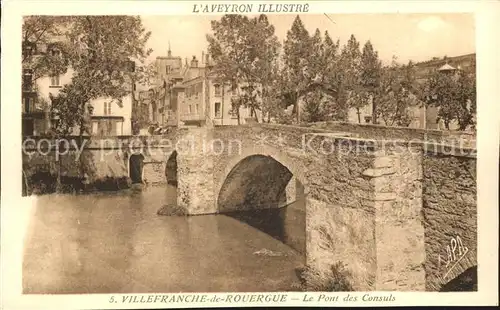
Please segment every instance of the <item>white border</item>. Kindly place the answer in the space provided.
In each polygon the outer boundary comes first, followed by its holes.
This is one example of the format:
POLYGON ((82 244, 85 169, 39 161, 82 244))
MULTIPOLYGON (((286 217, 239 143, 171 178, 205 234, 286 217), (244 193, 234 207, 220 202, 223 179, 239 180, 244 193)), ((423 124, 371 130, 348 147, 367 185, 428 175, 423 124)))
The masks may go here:
MULTIPOLYGON (((302 302, 305 293, 288 293, 288 302, 282 303, 245 304, 223 303, 164 304, 160 303, 109 304, 110 296, 121 297, 117 295, 98 294, 94 295, 21 295, 21 277, 22 247, 26 224, 34 202, 31 198, 20 198, 21 188, 21 134, 21 112, 20 97, 21 81, 19 77, 21 50, 20 32, 22 15, 39 14, 53 15, 62 14, 80 14, 188 15, 192 14, 192 4, 200 2, 188 1, 33 1, 2 1, 2 43, 1 136, 2 167, 1 224, 1 292, 2 304, 5 309, 45 309, 98 308, 103 309, 122 308, 155 308, 249 306, 380 306, 384 304, 366 302, 348 303, 339 301, 335 303, 314 303, 302 302), (295 297, 300 301, 291 301, 295 297)), ((478 212, 478 229, 479 291, 474 293, 414 293, 392 292, 397 300, 385 305, 498 305, 498 176, 499 106, 500 90, 498 52, 500 48, 497 31, 500 18, 500 2, 495 1, 342 1, 290 1, 289 3, 309 3, 309 14, 320 13, 407 13, 470 12, 476 14, 476 25, 478 85, 478 212)), ((343 298, 348 293, 332 293, 343 298)), ((320 293, 307 293, 308 296, 318 296, 320 293)), ((363 293, 357 292, 353 294, 361 297, 363 293)), ((252 3, 266 3, 260 0, 252 3)), ((209 294, 223 296, 227 294, 209 294)))

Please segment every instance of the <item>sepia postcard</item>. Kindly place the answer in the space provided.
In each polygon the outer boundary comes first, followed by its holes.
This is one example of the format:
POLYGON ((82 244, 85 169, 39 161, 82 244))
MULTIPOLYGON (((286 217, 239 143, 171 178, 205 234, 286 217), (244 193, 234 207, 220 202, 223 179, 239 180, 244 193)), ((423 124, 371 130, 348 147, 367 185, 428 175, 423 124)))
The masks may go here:
POLYGON ((492 1, 187 1, 4 1, 2 8, 1 242, 2 309, 119 309, 212 307, 498 305, 498 188, 499 94, 498 26, 500 2, 492 1))

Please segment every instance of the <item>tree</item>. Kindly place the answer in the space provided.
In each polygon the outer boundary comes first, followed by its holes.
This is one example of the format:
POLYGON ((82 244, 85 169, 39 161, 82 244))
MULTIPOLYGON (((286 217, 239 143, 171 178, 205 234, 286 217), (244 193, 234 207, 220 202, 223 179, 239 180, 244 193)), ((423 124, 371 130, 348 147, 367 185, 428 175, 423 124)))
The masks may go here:
POLYGON ((63 42, 54 41, 54 38, 64 36, 66 32, 65 28, 71 20, 71 17, 55 16, 28 16, 23 19, 22 32, 22 61, 23 69, 27 69, 31 70, 30 79, 23 79, 23 89, 25 89, 37 80, 42 77, 54 74, 62 74, 66 72, 69 64, 68 56, 68 51, 71 47, 63 42), (52 53, 53 48, 57 48, 60 54, 52 53))
POLYGON ((397 63, 394 57, 391 65, 383 68, 381 72, 380 82, 378 87, 375 92, 374 102, 377 104, 376 116, 381 118, 387 126, 409 126, 411 122, 410 108, 418 105, 419 103, 415 80, 414 70, 412 62, 407 65, 402 66, 397 63))
POLYGON ((358 121, 361 122, 359 110, 366 104, 362 97, 363 95, 361 87, 361 53, 359 48, 359 44, 354 35, 351 35, 346 45, 342 49, 338 69, 341 75, 341 80, 339 90, 339 98, 346 101, 343 105, 350 107, 354 107, 358 113, 358 121))
POLYGON ((328 102, 328 106, 327 107, 329 118, 336 120, 345 120, 347 117, 348 108, 346 104, 347 100, 341 96, 344 95, 342 91, 342 82, 341 62, 339 54, 339 48, 340 44, 338 40, 334 43, 327 30, 325 31, 323 43, 323 52, 322 77, 323 77, 322 81, 328 102))
MULTIPOLYGON (((378 88, 380 83, 381 69, 381 63, 378 57, 378 53, 374 50, 372 45, 370 41, 367 41, 364 46, 362 51, 361 60, 361 75, 360 80, 363 91, 361 96, 360 105, 365 105, 369 103, 369 100, 372 100, 372 111, 373 123, 377 123, 376 114, 376 103, 373 99, 378 88)), ((360 123, 360 116, 358 112, 358 120, 360 123)), ((359 113, 359 105, 357 105, 358 111, 359 113)))
POLYGON ((290 105, 294 105, 294 112, 296 116, 296 121, 300 123, 300 112, 299 101, 301 97, 307 93, 311 82, 314 59, 311 59, 312 44, 309 34, 305 28, 299 16, 297 16, 294 21, 291 28, 287 33, 286 39, 284 43, 284 49, 283 60, 284 66, 281 75, 283 82, 283 97, 286 108, 290 105))
MULTIPOLYGON (((118 105, 122 105, 122 98, 131 93, 133 83, 141 79, 145 71, 145 59, 152 52, 144 47, 150 35, 143 27, 140 17, 128 16, 83 16, 73 20, 68 33, 68 40, 72 46, 70 57, 70 64, 75 72, 71 82, 60 91, 61 101, 65 101, 69 104, 78 104, 81 112, 85 112, 85 107, 91 100, 101 97, 107 97, 116 101, 118 105), (67 100, 73 96, 74 100, 67 100)), ((79 121, 80 135, 88 132, 83 117, 79 121)))
MULTIPOLYGON (((86 106, 91 100, 101 97, 109 97, 116 100, 120 104, 123 97, 131 92, 131 84, 142 79, 145 73, 144 62, 151 51, 146 49, 145 45, 150 35, 142 25, 140 17, 128 16, 90 16, 52 17, 39 16, 25 18, 23 25, 23 42, 25 53, 22 62, 34 70, 32 81, 42 76, 65 73, 69 67, 74 71, 71 83, 64 85, 58 95, 56 103, 52 106, 53 112, 59 115, 59 128, 69 128, 75 125, 80 127, 80 135, 84 134, 85 130, 84 115, 87 110, 86 106), (38 57, 30 57, 30 51, 43 44, 52 46, 47 51, 38 57), (64 111, 78 114, 71 117, 64 115, 64 111), (58 53, 51 53, 55 49, 58 53), (139 66, 134 65, 139 62, 139 66)), ((67 130, 63 129, 59 134, 66 134, 67 130)))
POLYGON ((264 14, 251 19, 246 16, 238 15, 225 15, 219 20, 211 20, 212 35, 207 35, 208 49, 215 63, 214 70, 218 80, 224 84, 229 83, 233 91, 237 92, 237 96, 232 102, 233 110, 236 115, 239 123, 240 119, 239 111, 241 106, 249 108, 254 112, 262 109, 262 98, 268 96, 269 84, 274 78, 272 65, 279 52, 279 42, 274 33, 274 28, 264 14))
POLYGON ((438 121, 442 119, 446 129, 450 129, 450 125, 453 120, 457 121, 460 130, 464 130, 470 126, 475 127, 474 117, 476 112, 476 86, 475 75, 460 71, 456 74, 444 73, 436 70, 426 83, 423 98, 425 104, 438 107, 438 121))
MULTIPOLYGON (((81 139, 85 132, 90 133, 87 126, 92 109, 88 104, 93 100, 102 97, 107 97, 113 99, 121 106, 123 96, 131 93, 133 83, 141 79, 145 71, 144 66, 145 59, 152 52, 144 47, 150 35, 143 27, 140 17, 128 16, 74 16, 72 17, 29 17, 24 20, 23 28, 25 44, 35 47, 40 43, 53 44, 57 49, 58 53, 50 53, 34 58, 27 56, 23 62, 35 62, 30 64, 39 72, 39 76, 64 73, 70 67, 74 72, 70 83, 63 86, 57 96, 51 96, 52 103, 50 109, 51 114, 58 119, 53 129, 56 138, 72 134, 76 125, 79 129, 79 134, 81 139), (139 62, 139 66, 134 65, 139 62)), ((80 160, 80 170, 83 164, 80 160)))
POLYGON ((320 30, 316 29, 315 33, 311 40, 311 57, 314 61, 310 63, 311 80, 304 93, 304 115, 300 118, 306 122, 315 122, 338 118, 339 112, 339 107, 336 103, 337 101, 337 95, 338 83, 336 66, 337 56, 337 45, 332 41, 327 32, 325 32, 325 39, 322 40, 320 30))

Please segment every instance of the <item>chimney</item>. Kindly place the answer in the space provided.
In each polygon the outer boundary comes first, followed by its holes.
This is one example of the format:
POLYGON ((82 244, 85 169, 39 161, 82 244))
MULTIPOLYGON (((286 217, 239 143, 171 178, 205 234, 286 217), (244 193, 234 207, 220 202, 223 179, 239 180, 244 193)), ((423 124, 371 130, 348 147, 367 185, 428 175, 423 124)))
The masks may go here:
POLYGON ((206 57, 205 62, 207 66, 210 65, 210 55, 208 52, 205 57, 206 57))
POLYGON ((203 65, 205 62, 205 54, 203 50, 202 52, 202 58, 201 59, 203 65))
POLYGON ((193 56, 193 59, 191 61, 191 67, 193 68, 197 68, 198 66, 198 59, 197 61, 196 56, 193 56))

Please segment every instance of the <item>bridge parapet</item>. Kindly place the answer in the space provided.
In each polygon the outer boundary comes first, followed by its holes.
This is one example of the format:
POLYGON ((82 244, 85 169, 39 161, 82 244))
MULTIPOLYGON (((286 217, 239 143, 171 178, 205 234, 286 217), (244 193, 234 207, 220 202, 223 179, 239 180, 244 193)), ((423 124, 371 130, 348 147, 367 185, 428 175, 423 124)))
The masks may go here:
POLYGON ((333 131, 349 132, 358 137, 363 138, 386 140, 419 141, 426 141, 430 143, 452 145, 458 147, 476 149, 476 135, 474 132, 454 131, 449 131, 425 129, 404 127, 387 126, 371 124, 361 124, 329 121, 327 122, 320 122, 303 125, 308 128, 319 129, 333 131))

